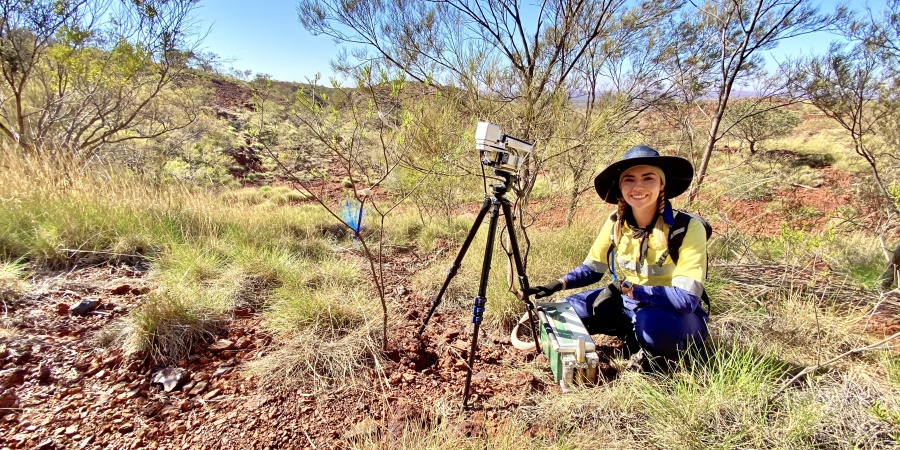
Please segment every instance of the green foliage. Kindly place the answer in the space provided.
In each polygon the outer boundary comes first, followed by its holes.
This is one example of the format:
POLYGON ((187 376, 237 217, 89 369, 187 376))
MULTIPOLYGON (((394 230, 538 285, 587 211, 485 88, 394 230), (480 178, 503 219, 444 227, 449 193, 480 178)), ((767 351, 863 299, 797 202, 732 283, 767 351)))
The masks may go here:
POLYGON ((461 244, 464 240, 468 232, 473 225, 473 218, 464 216, 451 217, 444 221, 432 221, 426 224, 419 233, 417 242, 420 248, 426 251, 432 251, 437 245, 445 245, 449 243, 456 244, 461 244))
POLYGON ((894 409, 887 407, 876 400, 870 411, 879 419, 891 425, 895 430, 890 435, 895 444, 900 444, 900 409, 894 409))
POLYGON ((730 103, 725 118, 731 134, 737 138, 748 143, 750 152, 754 153, 759 149, 755 146, 762 141, 788 136, 801 122, 801 116, 783 107, 768 109, 772 107, 766 104, 760 104, 755 100, 741 100, 730 103))
POLYGON ((5 139, 16 144, 20 150, 30 154, 75 153, 107 157, 135 142, 146 142, 188 125, 196 111, 189 82, 173 82, 184 80, 188 60, 194 55, 189 49, 197 43, 198 36, 187 20, 196 6, 193 0, 156 1, 152 16, 145 14, 144 2, 124 2, 114 9, 90 2, 64 2, 53 0, 16 0, 0 4, 0 46, 3 50, 2 69, 6 75, 0 83, 6 114, 0 119, 5 139))
POLYGON ((895 204, 900 204, 900 183, 894 182, 888 186, 888 192, 890 196, 895 204))
MULTIPOLYGON (((685 362, 685 367, 674 374, 673 378, 656 380, 645 378, 636 379, 633 388, 646 425, 643 431, 648 435, 644 438, 665 448, 732 448, 738 446, 759 446, 762 428, 766 426, 767 417, 775 411, 766 402, 764 397, 786 373, 785 365, 777 359, 757 354, 753 349, 738 349, 718 348, 709 352, 709 360, 685 362)), ((812 435, 804 433, 794 445, 800 444, 812 435)), ((815 416, 805 420, 807 426, 814 424, 815 416)))
POLYGON ((772 262, 776 261, 791 262, 801 264, 805 261, 813 261, 822 257, 825 249, 836 241, 836 233, 832 228, 823 233, 812 233, 799 228, 793 227, 782 221, 779 234, 761 239, 753 246, 756 255, 765 261, 772 262))
POLYGON ((891 351, 886 351, 881 353, 881 356, 886 374, 886 379, 895 386, 900 386, 900 357, 891 351))
POLYGON ((359 267, 336 260, 330 260, 313 265, 299 262, 288 268, 281 278, 282 284, 273 291, 270 305, 266 309, 266 326, 280 332, 288 332, 306 329, 312 329, 319 333, 326 333, 340 335, 365 323, 367 315, 373 313, 375 304, 370 301, 371 292, 361 288, 362 274, 359 267))

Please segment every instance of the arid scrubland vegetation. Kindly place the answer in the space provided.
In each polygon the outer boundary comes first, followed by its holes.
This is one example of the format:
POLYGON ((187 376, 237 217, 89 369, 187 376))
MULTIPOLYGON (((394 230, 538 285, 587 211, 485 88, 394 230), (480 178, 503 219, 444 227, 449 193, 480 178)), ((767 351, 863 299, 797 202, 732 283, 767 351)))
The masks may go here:
POLYGON ((880 287, 886 251, 900 244, 900 148, 897 62, 900 57, 900 1, 889 0, 882 10, 819 10, 811 1, 717 0, 699 2, 550 1, 526 12, 518 2, 298 2, 301 25, 354 48, 335 62, 342 79, 299 84, 223 74, 213 55, 197 54, 202 27, 191 20, 196 1, 0 1, 0 132, 0 444, 9 448, 590 448, 892 448, 900 444, 900 360, 893 337, 900 329, 900 294, 880 287), (661 374, 635 371, 606 346, 604 382, 561 395, 543 357, 511 350, 508 334, 525 307, 511 291, 503 245, 495 248, 470 411, 459 410, 471 330, 470 310, 485 244, 480 233, 422 338, 415 336, 492 180, 474 152, 474 126, 480 119, 499 124, 507 134, 535 143, 535 150, 514 188, 516 225, 532 284, 555 278, 581 262, 609 210, 592 192, 593 176, 637 142, 693 160, 698 173, 693 190, 675 203, 713 223, 708 289, 712 302, 710 357, 661 374), (783 41, 820 30, 838 42, 818 54, 767 66, 763 57, 783 41), (187 371, 168 390, 155 380, 163 366, 187 371), (71 312, 80 301, 100 303, 83 316, 71 312))

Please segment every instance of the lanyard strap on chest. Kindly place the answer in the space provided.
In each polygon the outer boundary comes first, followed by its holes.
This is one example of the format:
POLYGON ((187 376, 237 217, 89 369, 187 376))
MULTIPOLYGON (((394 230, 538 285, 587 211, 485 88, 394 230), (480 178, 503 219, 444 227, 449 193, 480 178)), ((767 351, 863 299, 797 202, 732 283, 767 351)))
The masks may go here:
MULTIPOLYGON (((649 241, 652 232, 648 230, 639 229, 634 232, 634 236, 640 241, 640 253, 636 265, 636 271, 640 272, 641 268, 645 263, 649 247, 649 241)), ((618 279, 615 270, 616 262, 615 255, 616 239, 617 229, 620 223, 616 222, 613 227, 610 238, 611 243, 608 255, 608 259, 611 275, 614 281, 618 279)), ((662 267, 668 252, 667 248, 657 262, 658 266, 662 267)))

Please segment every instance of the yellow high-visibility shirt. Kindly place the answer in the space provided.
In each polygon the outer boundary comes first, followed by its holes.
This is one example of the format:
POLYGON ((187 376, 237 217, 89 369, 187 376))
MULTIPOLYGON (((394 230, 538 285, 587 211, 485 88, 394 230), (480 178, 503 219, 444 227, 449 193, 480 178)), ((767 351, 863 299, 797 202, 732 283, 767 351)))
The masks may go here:
MULTIPOLYGON (((614 272, 619 280, 628 280, 637 285, 652 286, 672 286, 681 288, 698 297, 702 294, 706 277, 707 259, 706 231, 698 220, 692 219, 689 223, 679 253, 678 264, 674 263, 670 255, 666 254, 662 264, 657 264, 668 248, 659 245, 651 234, 644 238, 648 240, 646 259, 639 261, 641 250, 641 241, 633 237, 632 231, 627 222, 623 222, 622 238, 614 250, 615 256, 614 272)), ((605 223, 592 246, 584 263, 597 273, 605 273, 610 265, 608 252, 612 241, 615 221, 610 218, 605 223)), ((668 237, 669 226, 665 225, 664 230, 668 237)))

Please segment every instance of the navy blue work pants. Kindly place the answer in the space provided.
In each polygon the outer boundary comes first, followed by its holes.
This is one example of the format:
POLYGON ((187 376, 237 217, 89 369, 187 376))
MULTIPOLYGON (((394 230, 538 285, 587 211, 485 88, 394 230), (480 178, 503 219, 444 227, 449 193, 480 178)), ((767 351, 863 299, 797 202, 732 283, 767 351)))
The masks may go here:
POLYGON ((683 314, 668 308, 652 306, 642 307, 632 310, 624 307, 621 298, 613 298, 603 303, 595 314, 591 305, 604 288, 581 292, 565 298, 573 307, 590 334, 605 334, 617 337, 625 342, 631 352, 636 352, 639 346, 654 355, 673 358, 681 351, 692 345, 700 344, 706 337, 708 333, 705 321, 694 313, 683 314))

